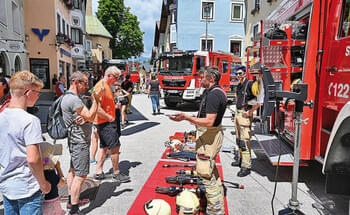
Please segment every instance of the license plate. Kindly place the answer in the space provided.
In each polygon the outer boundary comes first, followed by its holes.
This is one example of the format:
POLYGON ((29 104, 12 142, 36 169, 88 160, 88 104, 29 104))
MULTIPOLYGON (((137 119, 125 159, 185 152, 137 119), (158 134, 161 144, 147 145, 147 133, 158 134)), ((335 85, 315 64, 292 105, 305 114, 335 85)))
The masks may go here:
POLYGON ((171 93, 178 93, 180 91, 178 90, 169 90, 166 92, 171 93))

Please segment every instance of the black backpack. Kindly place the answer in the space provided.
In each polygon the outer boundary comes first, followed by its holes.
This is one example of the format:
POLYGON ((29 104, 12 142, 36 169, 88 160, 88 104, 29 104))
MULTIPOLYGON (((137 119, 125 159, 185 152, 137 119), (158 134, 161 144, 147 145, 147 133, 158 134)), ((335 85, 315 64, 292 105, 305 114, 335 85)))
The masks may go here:
POLYGON ((61 103, 63 99, 64 95, 68 94, 75 95, 74 93, 70 92, 65 92, 64 94, 54 101, 54 102, 49 109, 47 120, 47 131, 50 137, 55 140, 58 139, 63 139, 67 137, 68 137, 68 129, 65 124, 63 118, 62 110, 61 107, 61 103))

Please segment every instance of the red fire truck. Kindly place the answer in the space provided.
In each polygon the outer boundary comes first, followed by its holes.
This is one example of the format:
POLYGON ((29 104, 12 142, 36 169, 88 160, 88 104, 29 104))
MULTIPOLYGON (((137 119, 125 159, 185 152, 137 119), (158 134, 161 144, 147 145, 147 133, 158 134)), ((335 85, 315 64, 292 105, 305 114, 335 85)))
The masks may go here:
POLYGON ((128 63, 129 71, 128 69, 130 77, 132 82, 134 83, 138 83, 140 82, 139 73, 139 63, 137 62, 130 62, 128 63))
MULTIPOLYGON (((219 84, 222 86, 225 91, 230 92, 230 75, 231 65, 241 63, 240 58, 236 57, 231 54, 222 52, 194 51, 176 51, 172 52, 166 52, 161 54, 157 62, 158 66, 157 70, 160 83, 164 96, 165 104, 169 107, 174 107, 178 104, 186 101, 191 102, 199 102, 204 89, 200 87, 199 70, 207 66, 217 66, 222 74, 221 79, 219 84)), ((233 94, 228 94, 229 98, 233 98, 233 94)))
MULTIPOLYGON (((322 0, 318 1, 304 0, 287 1, 271 14, 268 20, 261 21, 260 33, 256 35, 254 45, 251 49, 256 54, 248 53, 248 64, 250 75, 258 75, 257 69, 251 67, 256 63, 267 65, 270 69, 275 81, 283 81, 283 91, 289 91, 292 85, 299 79, 308 85, 308 101, 313 100, 315 105, 312 109, 305 107, 302 118, 308 121, 302 124, 301 135, 301 144, 300 157, 301 161, 316 160, 323 164, 323 172, 334 177, 335 184, 341 180, 349 182, 350 178, 350 82, 350 0, 322 0), (307 29, 302 30, 298 27, 306 24, 307 29), (302 40, 304 30, 306 34, 302 40), (252 62, 252 57, 257 62, 252 62)), ((293 118, 294 104, 292 103, 285 109, 281 106, 280 110, 284 113, 284 117, 273 115, 270 121, 272 131, 278 123, 285 125, 281 134, 283 140, 282 155, 280 165, 293 165, 293 153, 291 149, 294 145, 294 139, 295 131, 293 118)), ((273 146, 276 139, 271 138, 267 140, 260 139, 260 144, 270 158, 271 162, 276 165, 279 152, 279 145, 273 146)), ((350 195, 350 188, 345 192, 350 195)))
POLYGON ((127 74, 128 74, 128 61, 124 59, 105 59, 103 62, 103 71, 104 71, 110 66, 115 66, 120 69, 120 70, 124 76, 127 74))

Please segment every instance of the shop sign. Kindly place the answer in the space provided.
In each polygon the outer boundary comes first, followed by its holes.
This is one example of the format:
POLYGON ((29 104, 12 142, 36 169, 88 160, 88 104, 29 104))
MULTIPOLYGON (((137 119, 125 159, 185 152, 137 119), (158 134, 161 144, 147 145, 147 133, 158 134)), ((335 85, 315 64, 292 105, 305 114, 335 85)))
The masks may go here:
POLYGON ((79 58, 84 59, 84 51, 83 47, 79 47, 75 46, 76 47, 72 48, 72 57, 75 58, 79 58))
POLYGON ((69 57, 73 56, 71 54, 71 53, 62 48, 60 48, 60 51, 61 55, 65 55, 69 57))

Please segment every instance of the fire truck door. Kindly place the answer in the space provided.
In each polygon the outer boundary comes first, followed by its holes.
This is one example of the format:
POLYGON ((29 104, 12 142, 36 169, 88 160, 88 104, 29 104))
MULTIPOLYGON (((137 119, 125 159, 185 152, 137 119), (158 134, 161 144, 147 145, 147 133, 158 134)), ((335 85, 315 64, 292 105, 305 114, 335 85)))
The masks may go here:
MULTIPOLYGON (((323 113, 331 113, 331 111, 336 113, 336 119, 332 119, 332 123, 330 126, 331 131, 327 147, 323 169, 323 173, 327 174, 326 188, 326 192, 330 193, 339 194, 350 195, 350 143, 350 97, 350 8, 350 0, 333 0, 327 22, 323 60, 321 74, 321 81, 320 86, 325 88, 321 92, 320 98, 324 99, 320 103, 323 113)), ((322 125, 327 124, 326 120, 322 125)))

